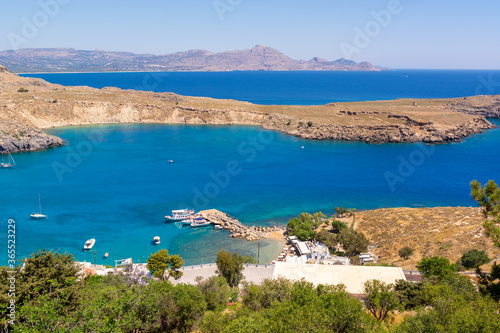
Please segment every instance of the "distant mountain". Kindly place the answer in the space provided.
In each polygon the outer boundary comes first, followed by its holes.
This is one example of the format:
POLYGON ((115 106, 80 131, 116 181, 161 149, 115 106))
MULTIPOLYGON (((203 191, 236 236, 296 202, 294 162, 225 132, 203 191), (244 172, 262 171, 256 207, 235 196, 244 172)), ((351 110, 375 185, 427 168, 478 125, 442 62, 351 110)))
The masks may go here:
POLYGON ((273 48, 258 45, 250 49, 214 53, 204 50, 193 50, 164 55, 138 54, 123 52, 112 52, 99 50, 89 51, 64 48, 30 49, 9 50, 0 52, 0 64, 4 65, 12 72, 68 72, 149 71, 306 71, 379 71, 380 69, 367 62, 358 63, 344 59, 329 61, 316 57, 310 60, 294 60, 273 48))

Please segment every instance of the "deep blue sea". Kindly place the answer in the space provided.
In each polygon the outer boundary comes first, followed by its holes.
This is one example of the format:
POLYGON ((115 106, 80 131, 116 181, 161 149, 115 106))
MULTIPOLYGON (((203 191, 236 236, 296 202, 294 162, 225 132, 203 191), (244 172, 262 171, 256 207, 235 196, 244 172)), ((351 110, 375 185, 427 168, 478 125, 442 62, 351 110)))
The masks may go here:
POLYGON ((300 105, 323 104, 332 102, 374 100, 404 98, 444 98, 461 97, 482 94, 500 94, 500 70, 392 70, 377 72, 251 72, 172 72, 126 73, 32 74, 22 75, 42 78, 50 82, 70 86, 83 85, 100 88, 113 86, 127 89, 146 90, 160 92, 173 92, 183 95, 242 100, 260 104, 296 104, 300 105))
MULTIPOLYGON (((188 264, 213 262, 220 248, 256 256, 258 244, 230 238, 228 232, 209 228, 196 230, 165 223, 163 217, 173 209, 187 207, 197 209, 216 208, 236 217, 244 223, 265 226, 285 223, 292 217, 304 211, 332 213, 336 205, 366 209, 383 207, 462 206, 476 205, 470 198, 469 182, 474 178, 484 183, 489 179, 500 180, 500 129, 494 129, 471 137, 459 143, 436 145, 408 144, 367 144, 359 142, 325 141, 310 141, 248 126, 217 126, 122 124, 50 129, 49 133, 62 137, 67 146, 42 151, 13 154, 17 164, 16 168, 0 170, 0 226, 6 234, 8 217, 16 220, 16 248, 18 257, 23 257, 41 248, 72 252, 79 260, 93 261, 93 253, 81 251, 85 239, 96 238, 97 262, 114 265, 114 260, 131 257, 143 263, 151 253, 161 248, 180 254, 188 264), (38 209, 38 192, 41 196, 43 213, 50 217, 45 221, 29 221, 29 215, 38 209), (161 244, 155 247, 151 242, 155 235, 161 236, 161 244), (105 252, 111 253, 108 259, 101 258, 105 252)), ((481 76, 488 79, 488 72, 421 71, 392 71, 379 73, 350 72, 346 73, 269 73, 265 72, 219 73, 165 73, 166 77, 158 91, 173 91, 183 94, 240 99, 261 103, 280 103, 315 104, 341 100, 355 100, 406 97, 454 97, 474 94, 474 77, 481 76), (239 89, 234 85, 239 75, 242 82, 239 89), (178 83, 178 87, 165 84, 170 79, 178 83), (319 88, 307 98, 314 84, 319 88)), ((102 74, 54 74, 38 76, 55 83, 134 88, 139 73, 102 74)), ((261 245, 261 262, 269 261, 279 249, 279 243, 265 240, 261 245)), ((0 248, 7 248, 7 237, 1 237, 0 248)), ((6 256, 2 256, 0 264, 7 263, 6 256)))

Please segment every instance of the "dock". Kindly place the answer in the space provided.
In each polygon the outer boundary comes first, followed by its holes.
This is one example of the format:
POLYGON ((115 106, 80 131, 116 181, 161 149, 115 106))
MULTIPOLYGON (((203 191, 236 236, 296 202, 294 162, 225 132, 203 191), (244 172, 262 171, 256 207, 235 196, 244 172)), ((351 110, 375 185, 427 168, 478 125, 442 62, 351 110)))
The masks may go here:
POLYGON ((231 237, 236 238, 240 238, 244 239, 248 241, 254 241, 262 239, 267 238, 266 234, 275 231, 279 231, 283 229, 276 227, 264 227, 248 226, 244 225, 236 219, 229 216, 225 213, 215 209, 210 209, 198 212, 208 221, 214 225, 218 225, 227 230, 231 232, 231 237))

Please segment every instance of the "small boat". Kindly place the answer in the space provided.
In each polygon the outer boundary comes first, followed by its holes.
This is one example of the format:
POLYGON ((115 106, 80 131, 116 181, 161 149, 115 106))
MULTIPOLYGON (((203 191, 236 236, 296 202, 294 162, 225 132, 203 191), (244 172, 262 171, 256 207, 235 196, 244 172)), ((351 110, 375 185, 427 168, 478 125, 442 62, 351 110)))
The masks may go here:
POLYGON ((172 222, 181 221, 186 219, 190 217, 194 212, 194 210, 182 209, 180 210, 172 210, 172 215, 170 216, 165 216, 165 218, 168 222, 172 222))
POLYGON ((88 250, 92 249, 92 248, 95 244, 96 240, 94 239, 90 239, 86 241, 84 245, 84 250, 88 250))
POLYGON ((211 224, 212 223, 208 221, 203 219, 204 220, 197 220, 192 223, 191 223, 190 227, 192 228, 196 228, 210 226, 211 224))
POLYGON ((106 252, 103 257, 105 259, 110 255, 108 254, 110 253, 106 252))
POLYGON ((2 163, 0 165, 1 168, 11 168, 16 165, 14 160, 12 156, 9 151, 7 152, 8 156, 8 162, 6 163, 4 163, 4 158, 2 154, 2 163))
POLYGON ((304 149, 304 146, 301 146, 302 149, 304 149))
POLYGON ((174 160, 168 160, 168 163, 174 163, 174 160))
POLYGON ((34 213, 30 215, 30 218, 33 219, 47 219, 47 216, 41 213, 41 207, 40 194, 38 194, 39 198, 39 213, 34 213))
POLYGON ((224 228, 220 225, 214 225, 214 229, 219 230, 220 230, 224 228))
POLYGON ((154 244, 156 245, 160 244, 160 237, 159 236, 155 236, 154 239, 154 244))

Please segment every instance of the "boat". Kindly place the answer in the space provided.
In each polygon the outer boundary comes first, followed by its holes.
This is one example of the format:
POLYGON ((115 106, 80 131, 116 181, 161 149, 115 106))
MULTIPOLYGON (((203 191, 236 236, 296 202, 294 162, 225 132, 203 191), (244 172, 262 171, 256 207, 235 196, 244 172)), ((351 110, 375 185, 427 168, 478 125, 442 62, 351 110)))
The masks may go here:
POLYGON ((168 163, 174 163, 174 160, 168 160, 168 163))
POLYGON ((211 222, 208 221, 204 219, 202 220, 197 220, 192 223, 191 223, 190 227, 193 228, 205 227, 211 225, 211 222))
POLYGON ((41 207, 40 194, 38 194, 39 198, 39 213, 32 213, 30 216, 31 219, 47 219, 47 216, 41 213, 41 207))
POLYGON ((214 225, 214 229, 219 230, 220 230, 224 228, 220 225, 214 225))
POLYGON ((8 156, 8 162, 6 163, 4 163, 4 157, 2 154, 2 164, 1 162, 0 167, 5 168, 11 168, 16 165, 14 160, 12 156, 9 151, 7 152, 8 156))
POLYGON ((92 249, 92 248, 95 244, 96 240, 94 239, 90 239, 86 241, 84 245, 84 250, 88 250, 92 249))
POLYGON ((180 210, 172 210, 172 215, 170 216, 165 216, 165 219, 169 222, 173 222, 180 221, 184 220, 188 218, 194 214, 194 210, 182 209, 180 210))
POLYGON ((160 237, 159 236, 155 236, 154 239, 154 244, 156 245, 160 244, 160 237))
POLYGON ((108 254, 110 253, 106 252, 103 257, 105 259, 110 255, 108 254))

